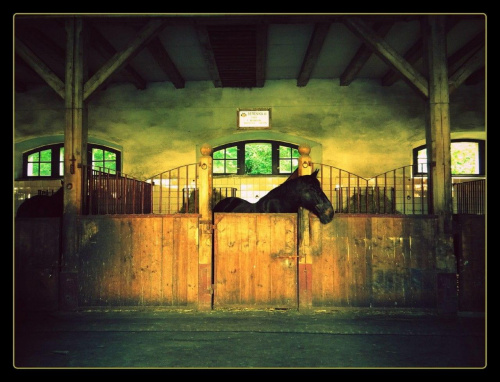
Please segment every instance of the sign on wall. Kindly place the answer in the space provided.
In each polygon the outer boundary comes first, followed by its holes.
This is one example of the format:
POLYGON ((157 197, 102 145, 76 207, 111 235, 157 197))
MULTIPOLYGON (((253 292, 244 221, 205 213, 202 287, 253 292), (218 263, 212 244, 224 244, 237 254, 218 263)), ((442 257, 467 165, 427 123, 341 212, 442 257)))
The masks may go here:
POLYGON ((271 129, 271 108, 247 108, 243 109, 237 108, 237 129, 271 129))

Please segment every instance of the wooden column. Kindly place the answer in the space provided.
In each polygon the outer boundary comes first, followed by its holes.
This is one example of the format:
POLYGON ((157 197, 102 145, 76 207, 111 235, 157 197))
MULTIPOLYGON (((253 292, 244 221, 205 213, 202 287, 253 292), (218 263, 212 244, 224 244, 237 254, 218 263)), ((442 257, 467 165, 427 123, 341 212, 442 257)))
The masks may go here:
POLYGON ((213 234, 212 230, 213 224, 213 217, 211 204, 213 187, 212 174, 212 147, 205 143, 200 149, 202 156, 198 165, 199 183, 199 211, 200 215, 199 228, 199 242, 198 281, 198 310, 210 310, 212 307, 212 298, 213 294, 212 281, 212 269, 213 265, 212 256, 212 248, 213 234))
MULTIPOLYGON (((298 249, 299 253, 298 276, 298 309, 304 311, 312 308, 312 265, 310 228, 310 224, 309 211, 301 207, 298 215, 299 225, 299 245, 298 249)), ((298 166, 298 176, 312 175, 313 166, 310 154, 311 148, 307 145, 300 145, 298 149, 300 154, 298 166)))
POLYGON ((62 255, 60 285, 60 306, 62 310, 71 310, 78 307, 78 287, 77 216, 81 213, 82 197, 82 175, 83 169, 78 165, 87 163, 86 151, 88 131, 87 124, 87 108, 83 98, 84 71, 84 39, 83 20, 79 18, 71 18, 66 21, 67 44, 66 53, 65 107, 66 113, 65 122, 64 161, 64 204, 62 238, 62 255))
POLYGON ((429 82, 429 94, 427 108, 426 141, 430 187, 432 198, 429 206, 430 212, 436 214, 438 218, 438 242, 436 247, 437 289, 438 294, 437 303, 438 309, 445 312, 456 312, 457 308, 456 283, 457 268, 453 245, 452 216, 451 144, 450 133, 449 95, 446 37, 446 16, 427 16, 423 24, 424 40, 428 60, 429 82))

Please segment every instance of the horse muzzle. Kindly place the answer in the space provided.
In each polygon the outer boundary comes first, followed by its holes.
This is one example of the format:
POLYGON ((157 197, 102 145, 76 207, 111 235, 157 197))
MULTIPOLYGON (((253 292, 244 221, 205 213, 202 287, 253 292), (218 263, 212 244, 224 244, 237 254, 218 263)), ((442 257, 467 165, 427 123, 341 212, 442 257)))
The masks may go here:
POLYGON ((321 224, 326 224, 330 223, 333 219, 334 215, 334 210, 332 205, 330 204, 324 205, 326 204, 319 204, 315 206, 316 208, 317 213, 316 213, 320 220, 321 224))

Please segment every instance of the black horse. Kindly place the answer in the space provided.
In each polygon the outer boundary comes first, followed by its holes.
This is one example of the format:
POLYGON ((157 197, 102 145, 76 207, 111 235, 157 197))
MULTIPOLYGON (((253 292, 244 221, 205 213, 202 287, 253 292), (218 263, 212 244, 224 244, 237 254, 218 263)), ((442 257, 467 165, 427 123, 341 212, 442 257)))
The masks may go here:
POLYGON ((322 223, 326 224, 332 221, 334 214, 334 210, 332 205, 322 190, 317 177, 318 169, 311 175, 300 176, 294 179, 290 178, 282 184, 271 191, 255 203, 251 203, 240 198, 234 197, 230 197, 222 200, 214 207, 213 212, 270 213, 297 213, 300 206, 305 208, 317 215, 322 223))
POLYGON ((24 201, 18 208, 16 216, 20 218, 47 217, 61 217, 63 213, 63 186, 59 190, 52 195, 36 195, 24 201))

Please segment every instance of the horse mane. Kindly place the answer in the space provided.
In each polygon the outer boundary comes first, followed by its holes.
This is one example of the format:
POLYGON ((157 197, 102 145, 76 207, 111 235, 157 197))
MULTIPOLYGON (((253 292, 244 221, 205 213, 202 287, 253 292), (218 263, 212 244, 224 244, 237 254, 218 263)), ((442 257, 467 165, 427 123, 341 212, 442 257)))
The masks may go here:
POLYGON ((290 178, 277 187, 273 189, 265 196, 263 198, 270 198, 268 199, 275 198, 284 196, 288 195, 290 190, 294 190, 297 183, 303 182, 308 183, 311 178, 317 180, 317 175, 320 169, 317 169, 310 175, 299 176, 295 178, 290 178))

